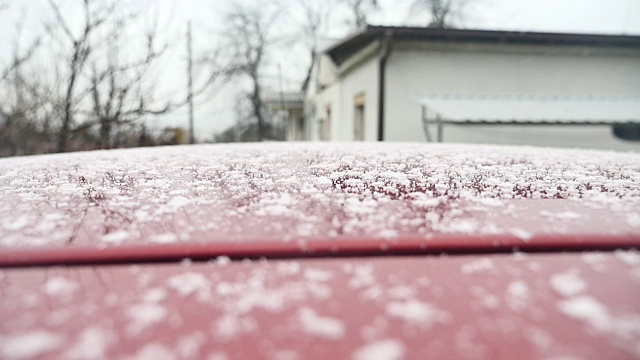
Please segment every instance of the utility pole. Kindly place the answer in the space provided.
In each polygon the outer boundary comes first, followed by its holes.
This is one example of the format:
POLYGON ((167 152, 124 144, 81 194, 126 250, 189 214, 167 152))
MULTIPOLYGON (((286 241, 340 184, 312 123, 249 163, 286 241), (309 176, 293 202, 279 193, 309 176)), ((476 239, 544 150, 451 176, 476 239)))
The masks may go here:
POLYGON ((278 65, 279 76, 280 94, 280 103, 281 111, 283 118, 283 123, 282 132, 283 140, 287 140, 286 137, 287 130, 288 126, 288 118, 289 120, 288 112, 286 111, 284 95, 282 77, 282 70, 280 62, 278 65))
POLYGON ((189 104, 189 144, 195 144, 194 129, 194 115, 193 92, 193 75, 192 42, 191 23, 189 20, 188 25, 187 33, 188 67, 188 93, 187 100, 189 104))

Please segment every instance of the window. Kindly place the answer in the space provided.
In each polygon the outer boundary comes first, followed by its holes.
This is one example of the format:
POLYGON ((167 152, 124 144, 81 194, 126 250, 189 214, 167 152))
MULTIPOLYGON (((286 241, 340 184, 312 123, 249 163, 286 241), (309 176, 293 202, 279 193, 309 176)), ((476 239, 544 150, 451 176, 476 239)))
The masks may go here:
POLYGON ((354 141, 361 141, 365 140, 365 96, 363 92, 355 97, 354 106, 355 106, 354 121, 354 141))
POLYGON ((305 140, 305 136, 306 132, 305 125, 304 117, 300 114, 297 118, 296 135, 296 140, 305 140))
POLYGON ((326 117, 322 119, 319 120, 319 132, 320 140, 330 140, 331 128, 331 120, 332 116, 331 105, 327 103, 325 112, 326 117))

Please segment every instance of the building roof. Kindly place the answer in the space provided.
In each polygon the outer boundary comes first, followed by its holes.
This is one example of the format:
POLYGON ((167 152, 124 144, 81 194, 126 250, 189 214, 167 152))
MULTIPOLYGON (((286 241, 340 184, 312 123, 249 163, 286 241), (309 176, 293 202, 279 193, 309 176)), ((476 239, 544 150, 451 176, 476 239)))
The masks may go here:
POLYGON ((460 29, 444 29, 421 27, 396 27, 367 25, 351 36, 329 48, 325 51, 336 64, 340 64, 354 54, 375 40, 388 36, 396 39, 412 41, 437 41, 506 44, 539 45, 574 46, 609 47, 640 49, 640 36, 628 35, 609 35, 533 32, 476 30, 460 29))
POLYGON ((482 95, 460 94, 419 95, 417 99, 426 109, 426 117, 430 119, 438 118, 442 123, 471 123, 496 124, 515 123, 548 124, 640 124, 640 96, 577 96, 531 95, 482 95))
POLYGON ((268 106, 279 108, 279 107, 292 108, 302 107, 304 100, 304 94, 296 91, 297 92, 271 92, 265 93, 262 97, 263 102, 268 106))

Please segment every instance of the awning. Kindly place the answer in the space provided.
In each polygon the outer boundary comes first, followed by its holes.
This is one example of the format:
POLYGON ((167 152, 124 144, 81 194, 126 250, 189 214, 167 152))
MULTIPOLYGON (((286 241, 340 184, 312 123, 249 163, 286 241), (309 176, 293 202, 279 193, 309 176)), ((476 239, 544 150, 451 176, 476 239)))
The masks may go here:
POLYGON ((481 123, 494 124, 517 123, 544 124, 621 124, 640 123, 640 96, 553 96, 531 95, 480 95, 458 94, 417 95, 417 101, 423 105, 423 119, 437 119, 443 123, 481 123))

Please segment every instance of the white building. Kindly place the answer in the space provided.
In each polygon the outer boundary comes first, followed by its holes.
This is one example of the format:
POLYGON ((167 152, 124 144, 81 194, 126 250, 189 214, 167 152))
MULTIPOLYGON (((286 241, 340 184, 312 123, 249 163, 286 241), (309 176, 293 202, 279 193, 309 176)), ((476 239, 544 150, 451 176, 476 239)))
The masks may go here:
POLYGON ((640 150, 640 142, 619 138, 638 138, 640 130, 640 36, 541 33, 368 26, 320 54, 306 88, 305 120, 297 131, 306 133, 306 139, 344 141, 431 141, 520 144, 640 150))

